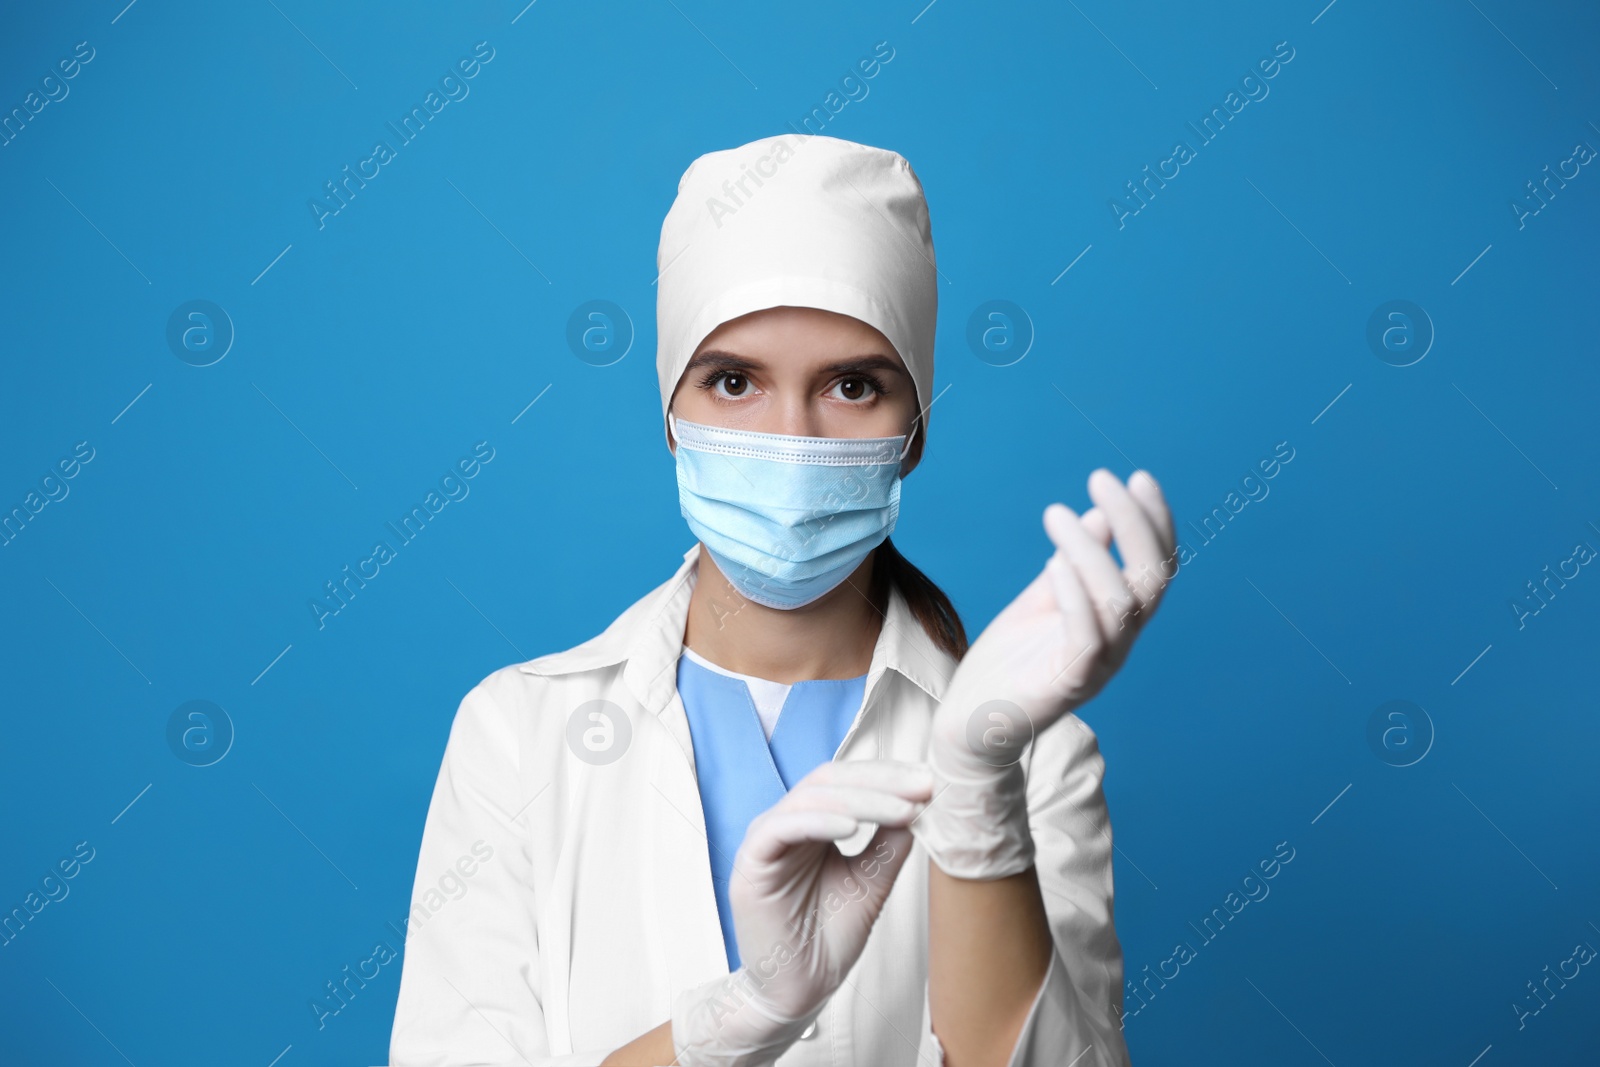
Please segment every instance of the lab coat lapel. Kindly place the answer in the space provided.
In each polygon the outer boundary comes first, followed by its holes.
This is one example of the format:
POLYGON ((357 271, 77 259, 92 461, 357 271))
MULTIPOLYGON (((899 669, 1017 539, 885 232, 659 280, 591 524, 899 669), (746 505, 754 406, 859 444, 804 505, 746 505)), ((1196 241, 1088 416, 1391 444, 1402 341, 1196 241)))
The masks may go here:
MULTIPOLYGON (((650 947, 657 973, 670 974, 672 991, 695 987, 729 972, 710 869, 710 854, 703 811, 693 770, 677 750, 659 744, 655 750, 649 842, 641 842, 649 858, 646 872, 660 936, 650 947)), ((675 686, 663 715, 682 718, 687 731, 687 718, 675 686)))
MULTIPOLYGON (((626 796, 599 796, 570 805, 562 834, 565 841, 602 837, 638 857, 641 893, 652 900, 655 920, 652 936, 616 954, 644 958, 652 974, 665 976, 665 985, 657 988, 658 1010, 666 1012, 675 993, 728 973, 709 864, 704 818, 694 774, 692 745, 687 718, 677 693, 675 674, 699 549, 695 544, 674 576, 625 610, 603 633, 571 649, 531 660, 520 667, 526 673, 553 676, 592 672, 621 664, 620 670, 596 677, 592 695, 616 702, 632 718, 641 778, 626 796)), ((540 918, 550 983, 546 1015, 553 1052, 571 1052, 572 1044, 567 988, 572 975, 572 916, 582 885, 569 867, 554 877, 555 892, 540 918)), ((571 847, 560 862, 576 862, 571 847)), ((573 790, 582 797, 589 791, 579 786, 573 790)))
POLYGON ((621 678, 631 694, 673 743, 656 745, 651 776, 652 841, 640 843, 651 860, 647 874, 661 938, 653 948, 672 977, 673 990, 696 986, 729 973, 711 877, 707 831, 695 773, 693 747, 687 714, 677 690, 676 673, 700 549, 698 543, 687 552, 677 573, 664 589, 655 610, 641 616, 641 623, 628 640, 629 654, 621 678))

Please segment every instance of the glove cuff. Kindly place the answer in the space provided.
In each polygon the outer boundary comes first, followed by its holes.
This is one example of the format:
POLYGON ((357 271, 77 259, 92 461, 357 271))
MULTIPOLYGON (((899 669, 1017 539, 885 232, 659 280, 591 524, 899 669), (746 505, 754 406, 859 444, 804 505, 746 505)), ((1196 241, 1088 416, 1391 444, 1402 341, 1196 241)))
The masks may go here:
POLYGON ((762 1006, 756 978, 743 967, 732 973, 683 992, 674 999, 671 1015, 672 1037, 678 1067, 764 1067, 771 1064, 797 1040, 821 1012, 827 1000, 798 1020, 787 1021, 777 1018, 762 1006))
POLYGON ((910 824, 913 835, 923 846, 934 863, 951 876, 971 880, 993 880, 1021 872, 1034 864, 1035 850, 1028 823, 1026 777, 1019 763, 981 769, 976 776, 947 772, 940 758, 941 747, 936 743, 929 749, 928 762, 934 773, 934 793, 926 809, 910 824))

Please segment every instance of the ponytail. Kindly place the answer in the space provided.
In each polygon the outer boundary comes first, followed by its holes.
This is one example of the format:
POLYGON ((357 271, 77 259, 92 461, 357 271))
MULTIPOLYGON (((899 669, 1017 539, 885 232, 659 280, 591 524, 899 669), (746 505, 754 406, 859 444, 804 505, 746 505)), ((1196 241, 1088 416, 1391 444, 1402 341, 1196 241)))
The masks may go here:
POLYGON ((872 581, 874 602, 887 605, 889 588, 899 588, 912 613, 935 644, 958 662, 964 657, 969 644, 965 629, 955 608, 945 593, 919 569, 903 556, 887 537, 875 550, 872 581))

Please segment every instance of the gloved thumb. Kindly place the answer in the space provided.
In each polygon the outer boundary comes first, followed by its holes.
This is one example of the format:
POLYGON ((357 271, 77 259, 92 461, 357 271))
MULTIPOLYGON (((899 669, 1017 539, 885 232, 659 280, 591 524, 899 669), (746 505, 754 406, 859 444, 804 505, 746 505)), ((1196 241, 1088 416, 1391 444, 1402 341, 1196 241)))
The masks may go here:
POLYGON ((880 826, 861 853, 849 859, 852 877, 866 886, 866 899, 871 901, 874 914, 885 899, 910 855, 915 840, 910 829, 880 826))

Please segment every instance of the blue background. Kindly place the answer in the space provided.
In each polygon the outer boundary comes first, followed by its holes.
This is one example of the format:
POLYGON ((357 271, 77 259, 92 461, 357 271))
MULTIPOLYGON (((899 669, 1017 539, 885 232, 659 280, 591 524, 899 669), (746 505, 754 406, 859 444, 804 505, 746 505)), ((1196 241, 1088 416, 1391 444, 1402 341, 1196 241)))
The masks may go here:
POLYGON ((400 968, 392 963, 320 1031, 308 1004, 405 917, 426 806, 457 701, 494 668, 580 642, 672 572, 689 543, 661 430, 653 362, 655 246, 679 176, 697 154, 788 130, 884 40, 895 54, 820 131, 902 152, 926 185, 941 272, 936 411, 924 464, 907 483, 896 543, 951 594, 974 635, 1038 570, 1049 550, 1038 515, 1055 498, 1082 509, 1092 468, 1156 473, 1194 554, 1121 675, 1082 715, 1100 734, 1116 841, 1116 915, 1130 979, 1190 941, 1198 955, 1126 1022, 1135 1064, 1593 1064, 1600 1044, 1600 977, 1587 968, 1520 1029, 1514 1003, 1583 941, 1600 947, 1595 704, 1600 577, 1586 567, 1521 626, 1512 604, 1581 542, 1600 548, 1595 301, 1600 175, 1590 163, 1521 227, 1510 204, 1582 142, 1600 148, 1599 11, 1586 4, 1245 2, 1217 12, 1171 3, 746 5, 718 2, 367 4, 110 2, 7 6, 0 35, 0 111, 16 109, 80 40, 95 56, 0 152, 5 254, 0 259, 0 507, 15 508, 81 440, 95 456, 0 552, 6 825, 0 903, 9 912, 82 840, 95 856, 0 953, 6 1063, 383 1064, 400 968), (308 604, 482 440, 495 450, 469 487, 320 630, 308 604), (495 51, 468 86, 321 228, 309 204, 483 40, 495 51), (1373 310, 1397 298, 1422 306, 1437 336, 1421 362, 1393 367, 1366 342, 1373 310), (224 359, 197 368, 167 344, 168 318, 192 299, 219 304, 237 335, 224 359), (235 735, 224 759, 195 768, 168 745, 168 719, 191 699, 223 707, 235 735), (1029 352, 1010 366, 966 343, 968 318, 991 299, 1017 304, 1029 352), (1283 41, 1294 57, 1209 145, 1189 130, 1283 41), (1192 930, 1281 841, 1295 858, 1210 944, 1192 930), (624 309, 617 362, 568 346, 569 316, 595 298, 624 309), (1120 228, 1109 202, 1182 138, 1197 156, 1120 228), (1281 441, 1295 457, 1209 542, 1195 529, 1281 441), (1368 740, 1373 713, 1393 699, 1424 709, 1383 743, 1368 740))

